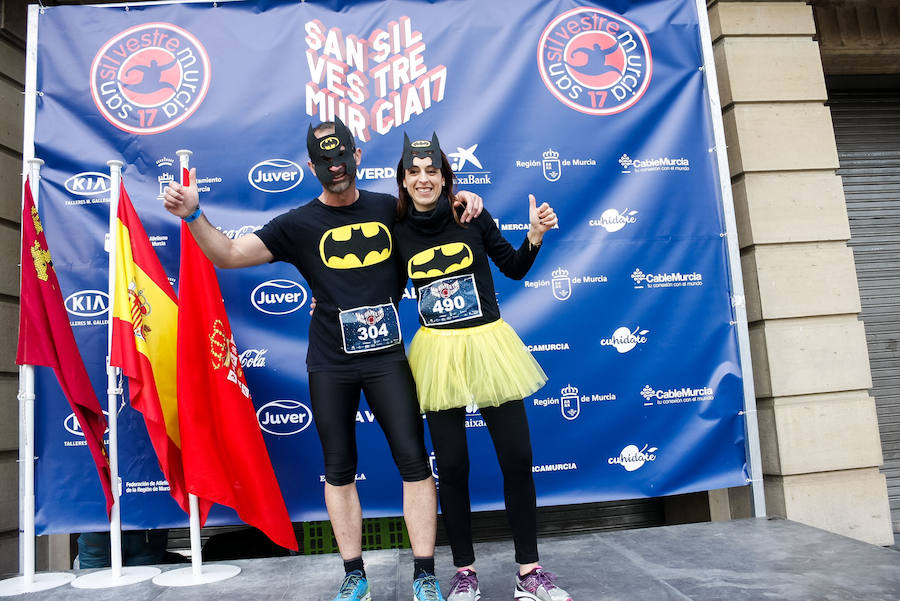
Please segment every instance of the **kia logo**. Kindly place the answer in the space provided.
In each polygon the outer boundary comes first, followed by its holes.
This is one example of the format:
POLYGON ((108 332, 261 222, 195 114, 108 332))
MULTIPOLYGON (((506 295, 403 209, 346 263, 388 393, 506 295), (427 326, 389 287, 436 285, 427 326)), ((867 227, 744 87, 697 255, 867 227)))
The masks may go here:
POLYGON ((251 292, 251 302, 258 311, 272 315, 284 315, 297 311, 305 304, 307 296, 305 289, 298 283, 290 280, 282 279, 275 279, 260 284, 251 292))
MULTIPOLYGON (((64 419, 64 428, 70 433, 77 436, 84 436, 84 433, 76 416, 73 411, 64 419)), ((104 416, 108 417, 108 411, 103 411, 104 416)), ((108 428, 106 428, 103 433, 108 433, 108 428)))
POLYGON ((301 402, 294 400, 274 400, 259 408, 257 416, 261 429, 267 433, 279 436, 289 436, 303 431, 309 426, 312 420, 312 414, 309 408, 301 402))
POLYGON ((110 180, 109 175, 98 172, 84 172, 72 176, 65 181, 64 185, 66 190, 73 194, 83 196, 94 196, 110 192, 110 180))
POLYGON ((298 164, 286 159, 267 159, 253 166, 248 174, 248 181, 255 188, 264 192, 278 193, 288 191, 299 185, 303 177, 303 170, 298 164))
POLYGON ((102 315, 108 311, 108 293, 98 290, 83 290, 72 293, 64 300, 67 311, 74 315, 85 317, 92 317, 102 315))

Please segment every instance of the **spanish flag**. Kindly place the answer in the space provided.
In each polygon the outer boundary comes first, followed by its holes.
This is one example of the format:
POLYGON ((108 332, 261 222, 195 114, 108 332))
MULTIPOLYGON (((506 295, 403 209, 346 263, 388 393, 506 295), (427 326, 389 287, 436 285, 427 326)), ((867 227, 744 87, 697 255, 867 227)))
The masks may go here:
MULTIPOLYGON (((171 495, 185 512, 190 513, 183 469, 176 391, 176 340, 178 321, 178 308, 176 296, 122 183, 120 189, 115 236, 116 260, 116 279, 113 304, 113 327, 111 364, 121 368, 128 378, 131 405, 143 415, 151 443, 156 453, 162 473, 169 483, 171 495)), ((210 505, 201 503, 201 517, 205 518, 210 505)))
POLYGON ((16 364, 39 365, 53 368, 60 386, 72 409, 94 461, 106 499, 108 514, 113 502, 110 479, 110 465, 103 438, 107 423, 80 354, 72 331, 38 211, 33 200, 30 183, 25 181, 22 222, 21 287, 18 346, 16 364))

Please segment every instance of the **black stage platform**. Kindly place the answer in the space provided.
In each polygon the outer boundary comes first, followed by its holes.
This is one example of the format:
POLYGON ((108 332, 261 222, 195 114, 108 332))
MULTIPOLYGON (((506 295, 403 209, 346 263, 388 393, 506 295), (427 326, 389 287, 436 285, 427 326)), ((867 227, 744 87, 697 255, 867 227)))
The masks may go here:
MULTIPOLYGON (((752 519, 542 538, 539 544, 544 567, 560 576, 559 582, 578 601, 897 601, 900 597, 900 551, 877 547, 789 521, 752 519)), ((168 601, 172 600, 203 601, 332 601, 343 574, 338 555, 318 555, 232 561, 243 569, 237 577, 216 583, 193 587, 163 588, 148 581, 115 589, 91 590, 75 589, 68 585, 48 591, 6 598, 33 601, 168 601)), ((412 554, 410 550, 386 550, 364 553, 374 601, 411 600, 412 554)), ((512 601, 514 566, 511 541, 476 544, 477 561, 483 601, 512 601)), ((447 546, 437 548, 438 574, 445 593, 453 571, 447 546)), ((180 566, 161 566, 165 571, 180 566)))

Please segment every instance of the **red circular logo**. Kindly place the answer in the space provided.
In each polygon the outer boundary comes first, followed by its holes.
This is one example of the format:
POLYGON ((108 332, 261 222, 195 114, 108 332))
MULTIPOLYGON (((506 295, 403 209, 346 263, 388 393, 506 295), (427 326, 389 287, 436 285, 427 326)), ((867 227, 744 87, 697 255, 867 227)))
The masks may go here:
POLYGON ((632 22, 612 12, 592 7, 578 7, 557 16, 547 26, 541 36, 538 47, 538 66, 543 81, 552 94, 566 105, 580 112, 596 115, 608 115, 621 112, 631 107, 642 97, 650 82, 652 71, 651 51, 644 32, 632 22))
POLYGON ((95 56, 91 68, 91 93, 96 106, 107 120, 119 129, 141 135, 154 134, 170 130, 183 122, 195 112, 205 97, 210 83, 210 63, 206 50, 194 36, 182 28, 169 23, 154 22, 136 26, 122 32, 107 41, 95 56))

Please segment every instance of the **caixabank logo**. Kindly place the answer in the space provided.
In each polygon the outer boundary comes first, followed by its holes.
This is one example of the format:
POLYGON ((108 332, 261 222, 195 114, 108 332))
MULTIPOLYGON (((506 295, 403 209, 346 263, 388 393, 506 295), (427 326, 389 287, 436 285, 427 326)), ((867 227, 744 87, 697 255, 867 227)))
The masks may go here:
POLYGON ((93 99, 99 111, 115 127, 134 134, 149 135, 167 131, 179 125, 194 113, 203 101, 209 87, 211 70, 207 51, 197 39, 187 31, 171 23, 153 22, 132 27, 112 37, 97 52, 91 66, 90 85, 93 99))
POLYGON ((615 13, 592 7, 577 7, 556 17, 546 27, 540 38, 538 46, 538 67, 545 85, 556 98, 574 110, 593 115, 610 115, 625 111, 639 101, 648 88, 652 73, 652 60, 650 46, 644 33, 637 25, 615 13))

